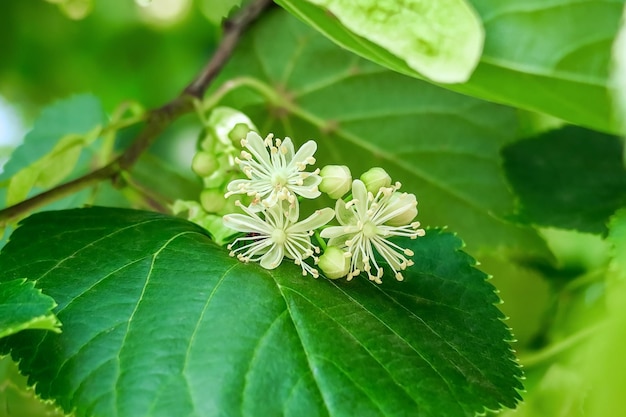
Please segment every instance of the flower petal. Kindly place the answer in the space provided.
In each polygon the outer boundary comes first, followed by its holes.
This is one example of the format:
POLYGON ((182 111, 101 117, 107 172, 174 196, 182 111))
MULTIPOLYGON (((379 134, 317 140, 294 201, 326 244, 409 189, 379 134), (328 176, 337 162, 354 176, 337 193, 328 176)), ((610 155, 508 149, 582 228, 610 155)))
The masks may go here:
POLYGON ((343 200, 339 199, 336 203, 335 208, 336 217, 338 221, 341 225, 345 225, 356 224, 358 220, 354 211, 350 208, 346 208, 346 204, 343 200))
POLYGON ((302 233, 314 230, 328 223, 334 216, 334 211, 330 208, 322 208, 324 209, 318 210, 305 219, 291 226, 287 230, 287 234, 296 233, 302 233))
POLYGON ((343 227, 341 226, 331 226, 326 228, 325 228, 320 232, 320 236, 324 238, 333 238, 337 236, 339 236, 343 234, 343 227))
POLYGON ((285 137, 282 143, 282 146, 284 146, 286 150, 285 159, 288 164, 293 159, 295 152, 294 147, 292 141, 289 137, 285 137))
POLYGON ((305 163, 308 158, 313 156, 317 148, 316 142, 312 140, 309 140, 300 147, 297 152, 294 156, 289 165, 291 167, 297 167, 297 164, 301 163, 305 163))
POLYGON ((271 163, 270 159, 269 154, 262 138, 256 133, 256 132, 252 131, 247 134, 245 140, 247 143, 246 147, 255 158, 260 163, 266 167, 271 167, 271 163))
POLYGON ((367 215, 368 197, 368 193, 365 184, 361 180, 355 179, 352 184, 352 189, 353 201, 356 200, 354 204, 356 208, 359 219, 363 221, 367 215))
POLYGON ((274 244, 267 253, 266 253, 261 257, 260 264, 263 268, 268 269, 273 269, 277 267, 281 263, 284 256, 284 249, 282 245, 274 244))
POLYGON ((236 213, 223 216, 223 223, 225 226, 237 231, 247 233, 252 233, 271 234, 271 230, 267 223, 254 214, 252 215, 246 215, 236 213))
POLYGON ((289 189, 296 194, 300 195, 305 198, 309 199, 313 199, 319 197, 321 193, 316 185, 312 186, 297 186, 291 185, 293 186, 289 186, 289 189))

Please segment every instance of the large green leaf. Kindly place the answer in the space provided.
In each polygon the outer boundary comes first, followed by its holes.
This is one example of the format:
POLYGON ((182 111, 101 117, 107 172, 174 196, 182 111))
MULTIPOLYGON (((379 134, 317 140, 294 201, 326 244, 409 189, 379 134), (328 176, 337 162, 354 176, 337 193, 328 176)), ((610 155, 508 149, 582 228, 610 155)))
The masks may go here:
POLYGON ((122 209, 92 208, 34 214, 23 222, 0 254, 1 282, 26 274, 59 303, 56 313, 65 326, 62 334, 39 332, 22 333, 9 338, 0 351, 10 350, 43 398, 54 398, 67 410, 75 408, 77 416, 280 416, 472 416, 484 410, 517 404, 520 372, 507 342, 511 336, 494 304, 499 301, 485 275, 473 267, 474 260, 459 250, 461 241, 451 234, 431 230, 422 238, 410 242, 416 264, 407 271, 405 283, 386 276, 380 286, 360 277, 350 282, 302 277, 299 267, 289 263, 269 272, 254 264, 242 264, 212 242, 203 229, 183 220, 158 214, 122 209))
POLYGON ((58 332, 60 324, 52 312, 52 310, 56 305, 53 299, 46 295, 42 294, 40 290, 34 288, 34 282, 23 279, 15 279, 13 280, 0 282, 0 338, 5 337, 26 329, 39 329, 50 330, 58 332))
MULTIPOLYGON (((550 114, 571 122, 606 131, 617 131, 618 125, 614 120, 608 85, 609 69, 612 43, 618 31, 624 0, 603 1, 589 0, 470 0, 483 21, 486 35, 482 59, 468 82, 446 86, 461 92, 490 100, 550 114)), ((422 77, 402 60, 381 47, 350 31, 330 13, 304 0, 276 0, 280 5, 342 46, 393 70, 414 76, 422 77)), ((405 3, 396 0, 394 4, 405 3)))
POLYGON ((248 91, 237 91, 228 98, 230 105, 248 113, 264 133, 272 132, 279 137, 289 135, 299 144, 312 137, 319 142, 317 158, 320 165, 332 163, 350 166, 355 178, 375 164, 389 171, 394 179, 401 181, 405 189, 418 195, 422 223, 439 226, 448 225, 463 236, 471 250, 487 248, 527 248, 537 251, 543 244, 533 231, 517 227, 498 220, 514 210, 514 199, 509 190, 500 167, 500 148, 515 139, 518 126, 515 110, 458 94, 387 70, 342 50, 283 11, 277 10, 258 23, 239 47, 225 71, 224 79, 243 75, 261 80, 277 95, 268 106, 260 95, 250 95, 248 91))
POLYGON ((622 160, 623 144, 620 138, 573 126, 570 126, 512 144, 503 150, 505 162, 504 166, 511 184, 519 197, 518 217, 521 221, 547 226, 597 233, 605 233, 607 220, 618 209, 626 205, 626 171, 622 160))

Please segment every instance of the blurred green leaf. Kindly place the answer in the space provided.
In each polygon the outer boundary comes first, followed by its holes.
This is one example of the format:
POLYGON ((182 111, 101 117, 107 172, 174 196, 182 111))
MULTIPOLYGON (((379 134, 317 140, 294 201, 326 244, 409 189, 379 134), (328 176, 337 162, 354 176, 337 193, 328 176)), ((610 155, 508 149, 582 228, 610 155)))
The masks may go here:
POLYGON ((473 416, 486 408, 514 407, 519 398, 521 372, 506 341, 511 337, 496 306, 498 298, 483 273, 474 268, 475 261, 459 250, 462 242, 451 234, 428 230, 425 238, 405 242, 415 253, 415 265, 407 270, 404 283, 387 276, 382 286, 361 278, 349 282, 302 277, 299 267, 287 263, 272 271, 237 261, 212 242, 204 230, 188 222, 153 213, 119 209, 93 208, 35 214, 22 223, 0 255, 1 282, 27 274, 60 304, 56 311, 64 326, 63 334, 33 332, 11 336, 1 350, 10 350, 43 398, 54 398, 67 410, 75 408, 77 416, 96 415, 298 415, 360 416, 365 415, 473 416))
POLYGON ((611 77, 614 90, 613 94, 617 109, 616 113, 618 122, 621 129, 622 134, 626 133, 626 7, 622 14, 622 21, 618 35, 613 46, 612 60, 613 64, 611 77))
POLYGON ((215 25, 219 25, 222 21, 222 20, 228 16, 230 11, 235 7, 240 5, 242 0, 199 0, 199 6, 201 10, 204 15, 211 23, 215 25))
POLYGON ((0 281, 0 338, 5 337, 26 329, 37 329, 50 330, 55 332, 59 332, 60 323, 52 312, 52 310, 56 305, 55 301, 49 296, 42 294, 41 290, 35 289, 33 281, 28 281, 25 279, 15 279, 0 281))
POLYGON ((591 388, 585 400, 586 406, 586 416, 595 417, 601 417, 611 415, 619 415, 622 409, 622 394, 626 388, 626 363, 623 359, 623 347, 626 342, 624 331, 626 327, 626 311, 624 307, 626 300, 626 210, 622 209, 612 217, 609 223, 609 231, 608 240, 613 246, 613 258, 606 283, 606 301, 607 311, 606 318, 598 328, 588 346, 586 361, 584 365, 585 376, 588 380, 591 388))
POLYGON ((0 358, 0 414, 3 417, 61 417, 65 415, 50 403, 46 403, 37 398, 32 388, 27 387, 27 382, 25 377, 19 374, 17 365, 9 357, 0 358))
POLYGON ((613 260, 615 269, 622 278, 626 280, 626 209, 622 209, 615 214, 611 219, 609 223, 609 233, 608 240, 613 246, 613 260))
POLYGON ((20 171, 30 166, 54 150, 61 140, 68 135, 80 135, 93 131, 96 126, 103 125, 106 119, 104 112, 98 99, 92 95, 85 94, 83 95, 76 95, 54 103, 44 109, 35 123, 33 129, 26 135, 22 144, 14 150, 0 175, 0 182, 7 180, 20 171))
POLYGON ((532 230, 518 227, 500 220, 514 209, 514 200, 501 170, 500 147, 516 139, 517 117, 513 109, 471 98, 401 75, 359 58, 339 48, 283 11, 268 14, 251 30, 232 58, 222 79, 240 76, 255 77, 271 89, 269 104, 264 97, 246 90, 237 90, 228 97, 227 103, 249 114, 263 133, 273 132, 279 137, 290 136, 299 144, 312 137, 318 142, 317 163, 349 165, 355 178, 374 165, 381 166, 404 185, 404 189, 418 196, 421 222, 428 225, 448 225, 463 236, 471 249, 514 248, 544 253, 543 243, 532 230))
POLYGON ((44 188, 49 188, 55 186, 71 174, 79 160, 83 149, 93 143, 100 133, 101 128, 98 125, 92 132, 85 135, 68 135, 60 139, 55 147, 45 156, 19 171, 10 179, 7 193, 6 202, 7 206, 15 204, 25 199, 34 186, 38 186, 44 188))
MULTIPOLYGON (((611 47, 617 33, 624 1, 529 0, 470 0, 481 18, 486 33, 484 49, 480 63, 467 83, 447 86, 461 92, 490 100, 550 114, 573 123, 605 131, 617 131, 618 125, 614 119, 608 86, 611 47), (586 30, 579 30, 582 21, 586 30)), ((352 32, 330 13, 304 0, 277 0, 279 4, 299 18, 316 28, 341 46, 401 73, 421 77, 401 59, 383 48, 352 32)), ((431 8, 438 2, 427 2, 431 8)), ((449 26, 441 31, 453 31, 449 26)))
POLYGON ((521 221, 542 225, 594 233, 602 233, 606 231, 606 224, 610 216, 619 208, 626 205, 626 170, 622 161, 623 144, 620 138, 573 126, 569 126, 558 130, 551 131, 533 138, 520 141, 510 145, 503 150, 504 167, 510 182, 519 198, 518 216, 521 221))

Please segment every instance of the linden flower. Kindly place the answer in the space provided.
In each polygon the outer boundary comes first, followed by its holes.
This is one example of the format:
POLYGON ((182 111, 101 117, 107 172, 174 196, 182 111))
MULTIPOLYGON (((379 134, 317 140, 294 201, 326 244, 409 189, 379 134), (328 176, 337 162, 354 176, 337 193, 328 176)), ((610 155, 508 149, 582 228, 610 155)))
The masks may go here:
POLYGON ((285 256, 294 260, 295 264, 301 266, 303 275, 310 274, 317 279, 319 272, 303 261, 312 256, 316 264, 318 259, 314 254, 320 253, 320 249, 312 244, 310 238, 312 231, 328 223, 334 216, 334 211, 330 208, 325 208, 317 211, 307 218, 299 222, 293 220, 298 218, 298 205, 291 209, 296 211, 294 217, 284 210, 285 204, 279 204, 266 208, 261 212, 256 212, 238 202, 235 202, 246 214, 230 214, 223 216, 223 225, 240 232, 248 233, 248 235, 238 238, 228 246, 231 256, 236 256, 241 262, 259 262, 262 267, 268 269, 274 269, 280 264, 285 256), (264 219, 259 215, 263 213, 264 219))
POLYGON ((307 166, 315 163, 314 153, 317 147, 316 143, 312 140, 305 143, 296 153, 290 138, 272 140, 274 135, 269 134, 264 141, 256 132, 251 132, 240 142, 248 151, 242 150, 240 158, 235 159, 248 179, 233 180, 228 184, 226 197, 235 194, 245 194, 255 197, 250 207, 256 211, 276 205, 280 201, 287 200, 292 207, 297 205, 296 194, 311 199, 319 196, 318 184, 322 181, 318 168, 312 172, 304 172, 307 166))
POLYGON ((409 249, 404 249, 387 239, 393 236, 402 236, 414 239, 425 234, 424 230, 419 228, 420 222, 411 222, 417 213, 416 207, 417 203, 414 194, 398 193, 401 184, 397 183, 392 187, 381 187, 375 196, 367 190, 365 184, 360 180, 354 180, 352 184, 352 191, 353 199, 347 203, 342 200, 337 200, 336 207, 336 217, 341 226, 332 226, 322 230, 321 237, 330 238, 328 245, 342 247, 346 252, 345 256, 350 257, 350 271, 347 276, 348 281, 365 271, 370 279, 379 284, 382 282, 383 270, 376 261, 374 250, 386 261, 393 271, 397 280, 401 281, 404 279, 401 272, 414 263, 405 256, 412 256, 413 252, 409 249), (407 221, 402 225, 398 225, 398 218, 407 221))

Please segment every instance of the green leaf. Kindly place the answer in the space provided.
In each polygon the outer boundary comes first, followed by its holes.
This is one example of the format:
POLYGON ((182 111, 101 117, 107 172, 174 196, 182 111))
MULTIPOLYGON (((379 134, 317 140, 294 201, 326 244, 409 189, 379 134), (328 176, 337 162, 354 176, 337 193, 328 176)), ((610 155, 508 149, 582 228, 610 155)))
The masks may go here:
POLYGON ((0 181, 6 180, 51 152, 61 139, 68 135, 75 134, 84 134, 93 130, 95 126, 102 125, 105 119, 104 112, 99 100, 91 95, 76 95, 67 99, 56 102, 44 109, 30 132, 25 136, 24 141, 11 155, 11 157, 4 167, 4 171, 0 173, 0 181))
MULTIPOLYGON (((550 114, 573 123, 605 131, 617 131, 618 125, 614 119, 608 86, 611 47, 618 31, 624 0, 606 1, 549 0, 471 0, 482 21, 486 33, 483 53, 479 64, 467 83, 446 86, 461 92, 489 100, 550 114), (584 22, 585 30, 580 30, 580 22, 584 22)), ((399 72, 417 77, 421 76, 398 57, 347 28, 329 12, 304 0, 276 0, 288 11, 317 29, 343 47, 380 64, 399 72)), ((452 25, 440 29, 449 33, 454 30, 452 25)), ((427 3, 432 7, 439 2, 432 1, 427 3)))
POLYGON ((229 104, 251 116, 263 134, 273 132, 277 137, 290 136, 298 145, 313 137, 318 143, 317 161, 320 167, 326 164, 349 165, 355 178, 375 165, 381 166, 404 185, 404 189, 418 196, 421 223, 433 226, 447 225, 464 237, 471 249, 515 248, 542 251, 543 243, 532 230, 517 227, 499 220, 514 210, 514 200, 501 170, 500 148, 516 138, 517 118, 515 110, 451 92, 428 83, 394 73, 344 51, 284 12, 278 10, 257 23, 242 42, 225 70, 224 80, 239 76, 254 77, 268 86, 270 104, 265 104, 263 95, 252 96, 246 91, 235 91, 229 98, 229 104))
POLYGON ((324 7, 347 28, 356 34, 384 48, 404 61, 412 69, 434 81, 444 83, 455 83, 467 81, 480 59, 484 40, 484 32, 482 24, 473 8, 464 0, 442 0, 427 2, 388 0, 375 2, 369 1, 339 0, 307 0, 312 3, 324 7))
POLYGON ((598 233, 605 233, 607 220, 616 210, 626 204, 626 171, 622 160, 623 144, 620 138, 573 126, 569 126, 562 129, 548 132, 537 137, 520 141, 509 146, 503 150, 505 169, 510 182, 519 197, 518 217, 522 221, 540 225, 598 233))
POLYGON ((49 402, 45 403, 37 398, 32 388, 28 388, 26 378, 19 373, 17 365, 8 357, 0 358, 0 409, 3 417, 61 417, 65 415, 49 402))
POLYGON ((23 279, 14 279, 7 281, 3 280, 0 284, 0 338, 5 337, 26 329, 40 329, 58 332, 60 324, 52 312, 56 304, 52 298, 41 293, 41 290, 35 289, 34 282, 23 279))
MULTIPOLYGON (((622 209, 612 216, 609 225, 608 241, 613 247, 613 258, 604 284, 606 293, 606 298, 603 304, 605 308, 606 316, 600 325, 595 330, 587 346, 587 355, 582 365, 585 377, 591 388, 585 398, 585 402, 587 415, 600 416, 615 414, 615 410, 621 409, 621 396, 626 388, 626 363, 623 359, 623 347, 626 342, 626 336, 623 330, 626 326, 626 311, 623 307, 626 302, 626 209, 622 209)), ((577 369, 581 365, 578 360, 577 369)))
POLYGON ((617 37, 613 46, 612 55, 613 64, 611 77, 613 86, 613 93, 616 104, 616 109, 617 119, 622 133, 626 133, 626 7, 623 12, 622 23, 617 37))
POLYGON ((27 274, 59 303, 56 312, 64 327, 62 335, 40 332, 22 333, 10 338, 0 351, 10 350, 41 396, 56 399, 65 410, 75 409, 76 415, 171 416, 266 416, 281 415, 308 416, 473 416, 486 408, 514 407, 519 398, 520 370, 506 341, 512 338, 496 306, 498 298, 483 273, 474 268, 474 260, 459 250, 462 242, 451 234, 430 229, 424 238, 407 242, 415 252, 415 265, 407 271, 405 283, 386 276, 382 286, 361 278, 349 282, 302 277, 299 267, 288 263, 268 272, 255 264, 242 264, 212 242, 204 230, 184 220, 153 213, 119 209, 93 208, 34 214, 23 222, 0 254, 1 281, 27 274))
POLYGON ((62 138, 51 151, 40 159, 16 173, 9 181, 6 200, 7 206, 15 204, 25 199, 35 185, 44 188, 49 188, 59 183, 71 174, 79 160, 83 149, 91 144, 98 136, 100 132, 100 128, 96 127, 92 132, 86 135, 68 135, 62 138))
POLYGON ((613 257, 612 261, 614 266, 613 271, 615 271, 620 280, 626 280, 626 209, 621 209, 611 217, 609 224, 609 231, 608 240, 613 246, 613 257))
POLYGON ((201 0, 199 6, 201 10, 204 15, 211 23, 215 25, 219 25, 224 18, 228 16, 230 11, 235 7, 241 5, 241 0, 201 0))

